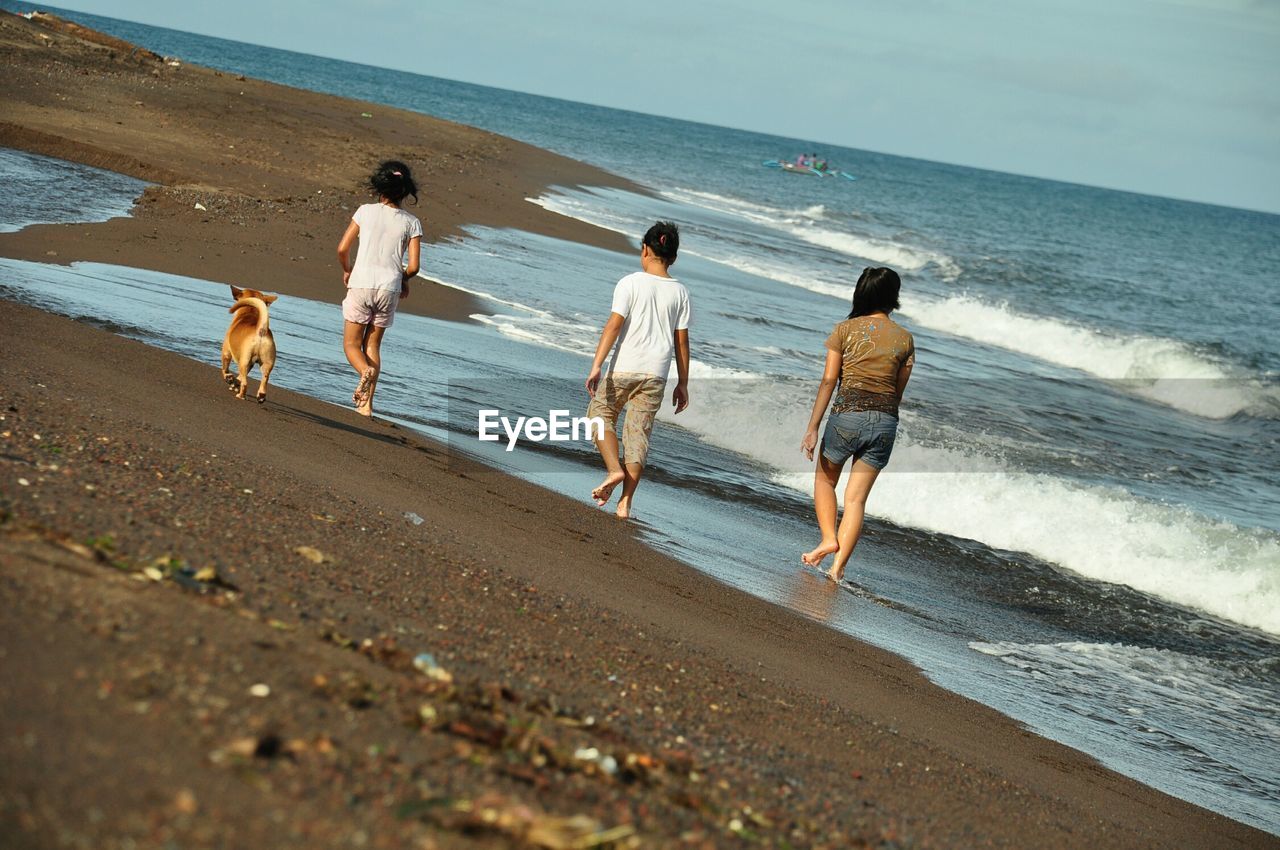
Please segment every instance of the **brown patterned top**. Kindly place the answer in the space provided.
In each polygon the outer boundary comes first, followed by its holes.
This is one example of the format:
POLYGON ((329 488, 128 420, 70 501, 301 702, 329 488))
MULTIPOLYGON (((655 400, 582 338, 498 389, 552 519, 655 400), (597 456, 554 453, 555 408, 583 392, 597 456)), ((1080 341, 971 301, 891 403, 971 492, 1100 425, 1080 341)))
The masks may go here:
POLYGON ((897 377, 901 366, 914 364, 914 340, 910 333, 890 319, 878 317, 858 317, 838 323, 826 341, 826 347, 842 355, 840 386, 832 407, 832 413, 867 410, 875 410, 898 416, 897 377))

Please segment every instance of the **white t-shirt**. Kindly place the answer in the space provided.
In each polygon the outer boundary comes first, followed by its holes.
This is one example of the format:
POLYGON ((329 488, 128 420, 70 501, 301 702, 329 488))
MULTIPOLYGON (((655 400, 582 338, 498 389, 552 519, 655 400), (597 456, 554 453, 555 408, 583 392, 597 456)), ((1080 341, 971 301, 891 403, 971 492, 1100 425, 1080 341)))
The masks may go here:
POLYGON ((348 281, 348 288, 400 291, 402 284, 406 250, 410 239, 423 236, 422 225, 417 218, 401 209, 377 202, 359 206, 352 218, 359 227, 359 244, 355 263, 348 281))
POLYGON ((638 272, 622 277, 615 287, 611 311, 625 318, 614 351, 609 371, 645 373, 667 378, 674 353, 674 332, 690 327, 690 300, 687 288, 675 279, 638 272))

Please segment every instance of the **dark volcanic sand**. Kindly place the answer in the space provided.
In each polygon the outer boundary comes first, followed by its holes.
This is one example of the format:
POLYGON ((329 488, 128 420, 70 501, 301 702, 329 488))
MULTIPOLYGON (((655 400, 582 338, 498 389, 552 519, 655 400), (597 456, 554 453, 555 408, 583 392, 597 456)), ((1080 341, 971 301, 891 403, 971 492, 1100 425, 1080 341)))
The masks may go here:
MULTIPOLYGON (((645 547, 609 515, 464 460, 405 432, 276 388, 265 407, 235 400, 209 367, 63 319, 0 301, 0 417, 0 847, 581 847, 610 838, 619 846, 1136 847, 1276 847, 1276 839, 1123 778, 985 708, 933 686, 906 662, 727 587, 645 547), (432 652, 453 682, 437 681, 412 665, 418 653, 432 652)), ((625 250, 625 240, 523 202, 549 184, 621 185, 612 175, 497 136, 422 116, 157 61, 0 15, 0 142, 156 180, 131 219, 0 235, 0 255, 46 261, 99 260, 337 301, 342 293, 332 250, 370 163, 389 154, 414 162, 425 189, 420 212, 431 239, 458 233, 465 222, 513 227, 625 250)), ((457 318, 477 309, 467 296, 422 286, 404 308, 457 318)))
POLYGON ((0 402, 0 618, 0 834, 17 847, 302 847, 561 846, 545 830, 631 833, 640 846, 740 846, 744 830, 761 846, 1246 847, 1276 843, 1263 834, 1125 779, 989 710, 931 685, 906 662, 718 583, 646 547, 610 515, 447 454, 445 448, 324 403, 276 389, 265 406, 237 400, 220 384, 216 369, 58 317, 0 301, 0 322, 9 355, 0 402), (455 680, 445 685, 412 667, 419 652, 431 652, 455 680), (235 592, 185 578, 182 568, 212 568, 235 592))

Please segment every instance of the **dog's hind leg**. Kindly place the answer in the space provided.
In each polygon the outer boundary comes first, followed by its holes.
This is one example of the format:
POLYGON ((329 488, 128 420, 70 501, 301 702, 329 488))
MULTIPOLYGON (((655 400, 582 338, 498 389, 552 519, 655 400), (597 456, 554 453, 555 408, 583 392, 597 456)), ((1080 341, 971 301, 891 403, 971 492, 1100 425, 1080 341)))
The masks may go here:
POLYGON ((232 360, 230 347, 224 343, 221 353, 221 376, 232 391, 236 390, 236 379, 234 375, 229 372, 228 367, 232 360))
POLYGON ((236 397, 244 400, 248 384, 249 373, 251 366, 247 355, 238 362, 239 370, 238 383, 236 387, 236 397))
POLYGON ((260 382, 256 398, 257 402, 261 404, 265 402, 269 376, 274 366, 274 361, 261 363, 261 373, 260 382))

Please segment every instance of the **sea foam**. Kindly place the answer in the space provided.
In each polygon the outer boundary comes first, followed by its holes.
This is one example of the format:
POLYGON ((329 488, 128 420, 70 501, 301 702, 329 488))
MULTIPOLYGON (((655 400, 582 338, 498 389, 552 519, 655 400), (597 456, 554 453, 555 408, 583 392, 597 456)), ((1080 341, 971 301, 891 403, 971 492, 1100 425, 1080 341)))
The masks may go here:
POLYGON ((796 209, 786 209, 709 192, 690 189, 672 189, 659 193, 664 197, 675 202, 693 205, 768 226, 817 221, 826 217, 826 205, 818 204, 796 209))
POLYGON ((892 266, 903 271, 917 271, 933 265, 944 280, 953 280, 960 274, 960 268, 954 260, 944 254, 884 238, 832 229, 819 223, 828 218, 824 204, 800 209, 785 209, 696 190, 678 189, 662 192, 664 197, 737 217, 778 231, 807 243, 858 259, 892 266))
MULTIPOLYGON (((1077 483, 1054 475, 1023 472, 978 451, 912 445, 910 419, 906 417, 890 471, 879 480, 866 510, 898 525, 978 541, 995 549, 1022 552, 1094 580, 1125 585, 1178 604, 1280 636, 1280 535, 1207 518, 1183 507, 1147 501, 1121 488, 1077 483)), ((800 440, 810 411, 812 386, 696 361, 691 366, 691 394, 696 403, 678 417, 665 405, 658 418, 691 431, 708 442, 773 467, 775 482, 806 494, 812 491, 812 476, 800 456, 800 440)), ((596 327, 543 315, 479 317, 505 335, 519 340, 588 356, 593 352, 596 327)))
MULTIPOLYGON (((950 256, 889 239, 831 229, 819 223, 828 218, 825 206, 820 204, 798 209, 785 209, 696 190, 676 189, 662 192, 662 197, 680 203, 693 205, 771 229, 788 237, 847 256, 878 264, 884 264, 906 271, 918 271, 932 265, 944 280, 955 280, 962 270, 950 256)), ((589 194, 556 192, 527 200, 551 211, 630 236, 639 223, 608 208, 607 204, 592 203, 589 194)))
POLYGON ((991 304, 963 294, 939 299, 905 298, 901 313, 908 326, 912 323, 938 331, 1019 353, 1121 384, 1125 391, 1205 418, 1224 419, 1242 413, 1273 417, 1280 413, 1280 393, 1179 341, 1149 336, 1109 333, 1071 322, 1019 313, 1003 303, 991 304))
POLYGON ((820 227, 791 227, 785 228, 792 235, 810 244, 828 249, 847 256, 889 266, 899 271, 919 271, 933 264, 943 280, 955 280, 961 271, 958 264, 948 256, 891 240, 832 230, 820 227))
MULTIPOLYGON (((1078 483, 1055 475, 1023 472, 997 458, 973 451, 912 445, 910 420, 905 418, 890 473, 881 476, 869 501, 868 512, 902 526, 978 541, 994 549, 1022 552, 1091 579, 1128 586, 1169 601, 1280 636, 1280 535, 1211 519, 1183 507, 1149 501, 1118 487, 1078 483)), ((806 495, 812 492, 812 474, 800 458, 800 441, 810 411, 812 388, 756 377, 746 389, 737 381, 691 381, 691 394, 698 403, 672 422, 688 428, 710 443, 744 454, 775 469, 774 481, 806 495)))
MULTIPOLYGON (((991 303, 965 294, 936 298, 903 295, 900 315, 907 327, 917 326, 1007 350, 1115 382, 1119 390, 1201 417, 1222 420, 1242 413, 1269 418, 1280 418, 1280 388, 1267 385, 1182 342, 1147 335, 1123 335, 1091 328, 1082 324, 1021 313, 1003 303, 991 303)), ((698 256, 737 270, 849 302, 852 286, 828 281, 816 275, 762 259, 737 256, 720 257, 703 253, 698 256)))

